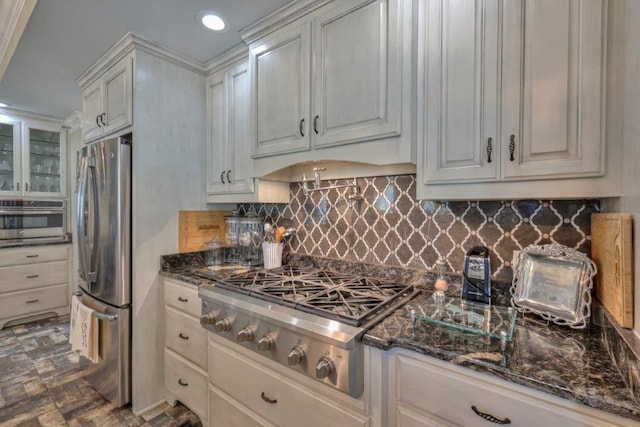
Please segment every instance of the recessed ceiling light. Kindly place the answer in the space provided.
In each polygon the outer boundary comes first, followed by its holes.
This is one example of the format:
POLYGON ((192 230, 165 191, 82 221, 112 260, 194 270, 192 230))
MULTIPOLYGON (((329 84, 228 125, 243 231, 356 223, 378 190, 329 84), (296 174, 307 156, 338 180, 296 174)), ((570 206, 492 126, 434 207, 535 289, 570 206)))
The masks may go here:
POLYGON ((206 11, 201 11, 196 14, 196 18, 198 22, 206 28, 210 30, 218 32, 222 32, 228 29, 227 21, 219 14, 213 11, 205 10, 206 11))

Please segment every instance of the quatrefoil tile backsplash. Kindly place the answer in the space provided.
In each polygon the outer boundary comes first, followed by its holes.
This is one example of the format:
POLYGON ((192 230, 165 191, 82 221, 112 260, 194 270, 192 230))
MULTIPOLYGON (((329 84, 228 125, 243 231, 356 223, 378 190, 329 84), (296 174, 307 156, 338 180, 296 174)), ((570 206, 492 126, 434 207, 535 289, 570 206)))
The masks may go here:
MULTIPOLYGON (((482 245, 491 249, 491 268, 495 280, 511 281, 513 273, 511 262, 514 250, 520 250, 531 244, 544 244, 556 242, 590 254, 590 214, 599 211, 599 200, 442 201, 421 201, 416 199, 416 175, 401 175, 357 179, 364 199, 358 201, 348 201, 349 189, 336 189, 312 192, 308 197, 303 194, 301 183, 291 183, 291 202, 287 204, 245 204, 240 206, 242 213, 252 207, 269 222, 278 223, 284 218, 291 219, 298 232, 288 242, 290 251, 299 254, 400 267, 433 270, 438 257, 444 257, 453 271, 461 273, 465 252, 473 246, 482 245)), ((350 183, 352 180, 325 180, 321 186, 350 183)))

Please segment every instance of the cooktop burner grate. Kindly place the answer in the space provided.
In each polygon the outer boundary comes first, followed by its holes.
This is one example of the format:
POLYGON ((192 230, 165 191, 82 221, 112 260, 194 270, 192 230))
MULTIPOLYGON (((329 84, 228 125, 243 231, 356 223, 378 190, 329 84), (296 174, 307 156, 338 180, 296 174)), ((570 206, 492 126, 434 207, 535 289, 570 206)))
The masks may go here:
POLYGON ((255 271, 216 281, 216 287, 246 294, 258 298, 287 306, 324 317, 337 320, 358 327, 366 320, 403 295, 412 292, 413 288, 408 285, 349 274, 308 268, 290 267, 289 266, 276 269, 255 271))

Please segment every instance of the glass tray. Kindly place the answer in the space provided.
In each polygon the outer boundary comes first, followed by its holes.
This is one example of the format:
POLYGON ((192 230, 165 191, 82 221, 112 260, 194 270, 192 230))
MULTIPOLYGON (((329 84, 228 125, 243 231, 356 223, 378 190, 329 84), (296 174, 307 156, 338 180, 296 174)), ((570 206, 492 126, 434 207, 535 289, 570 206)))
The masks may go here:
POLYGON ((436 300, 434 293, 425 303, 416 306, 415 317, 420 320, 445 326, 481 335, 508 341, 512 340, 517 315, 517 311, 511 307, 496 306, 473 302, 451 297, 445 297, 440 301, 436 300))

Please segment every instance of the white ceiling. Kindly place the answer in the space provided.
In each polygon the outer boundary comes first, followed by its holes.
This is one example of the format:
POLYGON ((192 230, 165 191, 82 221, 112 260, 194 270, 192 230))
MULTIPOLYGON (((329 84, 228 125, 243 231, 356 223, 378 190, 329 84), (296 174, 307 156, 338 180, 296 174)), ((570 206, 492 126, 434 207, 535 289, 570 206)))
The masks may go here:
POLYGON ((74 110, 82 111, 81 91, 75 80, 127 32, 132 32, 146 39, 172 49, 203 63, 241 42, 239 31, 282 6, 291 0, 39 0, 0 84, 0 101, 19 109, 63 118, 74 110), (221 14, 230 24, 230 30, 221 34, 206 30, 195 22, 195 14, 201 10, 213 10, 221 14))

